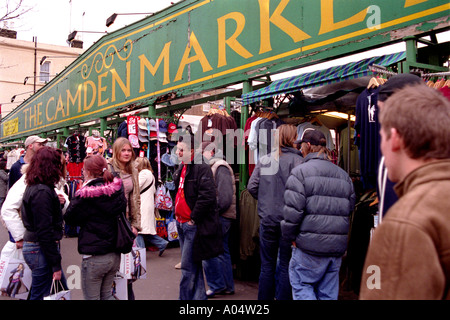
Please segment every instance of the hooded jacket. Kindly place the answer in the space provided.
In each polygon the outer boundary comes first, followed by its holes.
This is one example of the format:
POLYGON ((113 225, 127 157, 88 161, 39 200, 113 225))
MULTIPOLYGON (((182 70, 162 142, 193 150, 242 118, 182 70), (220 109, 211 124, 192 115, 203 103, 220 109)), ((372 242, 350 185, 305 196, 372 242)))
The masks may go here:
POLYGON ((304 158, 305 162, 292 170, 291 175, 288 179, 284 196, 285 203, 284 210, 284 219, 281 223, 282 236, 289 241, 295 241, 297 247, 309 254, 320 256, 334 256, 339 257, 343 255, 347 247, 347 242, 349 226, 349 216, 354 207, 356 197, 351 179, 346 172, 326 159, 326 154, 310 153, 304 158))
POLYGON ((127 204, 123 189, 122 181, 118 178, 114 178, 113 182, 105 184, 102 178, 98 178, 88 182, 85 186, 78 190, 72 199, 64 217, 64 219, 69 225, 80 226, 80 232, 78 238, 78 250, 80 254, 93 255, 102 255, 108 253, 115 252, 115 242, 117 235, 117 217, 121 212, 125 212, 127 204))

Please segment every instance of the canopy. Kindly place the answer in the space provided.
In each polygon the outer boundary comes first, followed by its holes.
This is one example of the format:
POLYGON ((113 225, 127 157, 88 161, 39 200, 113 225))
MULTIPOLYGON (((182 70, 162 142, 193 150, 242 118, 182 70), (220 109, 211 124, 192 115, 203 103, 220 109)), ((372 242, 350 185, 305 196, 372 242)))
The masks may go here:
POLYGON ((244 105, 246 105, 281 94, 285 94, 295 92, 304 89, 321 86, 328 84, 357 78, 366 76, 372 73, 369 69, 370 66, 375 65, 386 67, 405 59, 407 53, 403 52, 375 57, 374 57, 322 70, 306 73, 291 77, 275 81, 266 87, 242 95, 244 105))

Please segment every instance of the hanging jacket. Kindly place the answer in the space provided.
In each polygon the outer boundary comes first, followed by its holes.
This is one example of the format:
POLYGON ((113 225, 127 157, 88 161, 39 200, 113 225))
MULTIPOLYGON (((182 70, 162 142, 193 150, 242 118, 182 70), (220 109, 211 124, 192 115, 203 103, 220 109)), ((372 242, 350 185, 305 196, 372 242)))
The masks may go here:
POLYGON ((286 182, 292 170, 303 162, 303 159, 300 152, 294 148, 286 148, 282 147, 282 152, 278 159, 273 153, 262 157, 256 166, 254 171, 248 182, 247 189, 254 198, 258 200, 258 214, 260 218, 260 223, 267 226, 278 226, 284 217, 283 214, 284 201, 283 196, 286 182))
POLYGON ((117 235, 117 216, 126 210, 126 200, 123 189, 122 181, 118 178, 114 178, 113 182, 105 184, 102 178, 98 178, 90 181, 76 192, 75 196, 71 201, 64 218, 67 223, 74 226, 80 226, 80 232, 78 238, 78 251, 80 254, 99 255, 115 252, 115 242, 117 235))
POLYGON ((312 255, 341 257, 347 248, 347 242, 349 227, 349 216, 354 207, 356 197, 351 179, 346 172, 326 159, 326 154, 310 153, 304 158, 305 162, 292 170, 291 175, 287 181, 284 196, 285 203, 284 210, 284 219, 281 223, 282 235, 286 240, 295 242, 298 248, 312 255))

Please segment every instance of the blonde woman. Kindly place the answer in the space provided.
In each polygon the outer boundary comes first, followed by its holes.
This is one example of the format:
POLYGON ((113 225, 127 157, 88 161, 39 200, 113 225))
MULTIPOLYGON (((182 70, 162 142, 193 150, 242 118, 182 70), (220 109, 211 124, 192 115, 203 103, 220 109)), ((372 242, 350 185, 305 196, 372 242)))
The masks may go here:
MULTIPOLYGON (((139 231, 141 230, 141 207, 139 183, 138 172, 135 166, 135 154, 130 141, 126 138, 120 136, 114 143, 112 148, 113 150, 113 154, 109 164, 109 170, 116 176, 120 177, 122 180, 126 199, 127 199, 126 215, 131 224, 133 232, 137 236, 139 231)), ((128 281, 128 300, 135 300, 134 293, 132 287, 132 281, 128 281)))
POLYGON ((146 247, 144 243, 149 242, 159 248, 159 256, 161 256, 168 245, 168 241, 157 235, 156 229, 155 210, 154 201, 156 189, 156 182, 149 159, 141 156, 136 159, 136 167, 139 173, 139 184, 141 195, 141 230, 137 238, 138 247, 146 247))
POLYGON ((132 226, 133 232, 137 235, 139 230, 141 229, 140 194, 138 172, 135 166, 135 154, 130 141, 126 138, 120 137, 113 143, 113 155, 109 163, 109 168, 113 175, 121 178, 123 182, 125 194, 127 201, 127 206, 126 215, 132 226))

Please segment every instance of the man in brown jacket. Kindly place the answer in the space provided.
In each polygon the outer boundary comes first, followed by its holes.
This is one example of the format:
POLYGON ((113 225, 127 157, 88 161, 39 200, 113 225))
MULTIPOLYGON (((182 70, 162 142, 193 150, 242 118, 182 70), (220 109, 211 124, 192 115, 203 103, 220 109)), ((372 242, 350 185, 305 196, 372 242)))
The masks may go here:
POLYGON ((399 199, 389 210, 382 222, 375 231, 367 254, 361 284, 360 299, 450 299, 450 198, 448 192, 450 188, 450 102, 436 90, 423 85, 415 85, 406 87, 394 93, 385 103, 381 111, 381 147, 390 180, 396 182, 395 189, 399 199))

